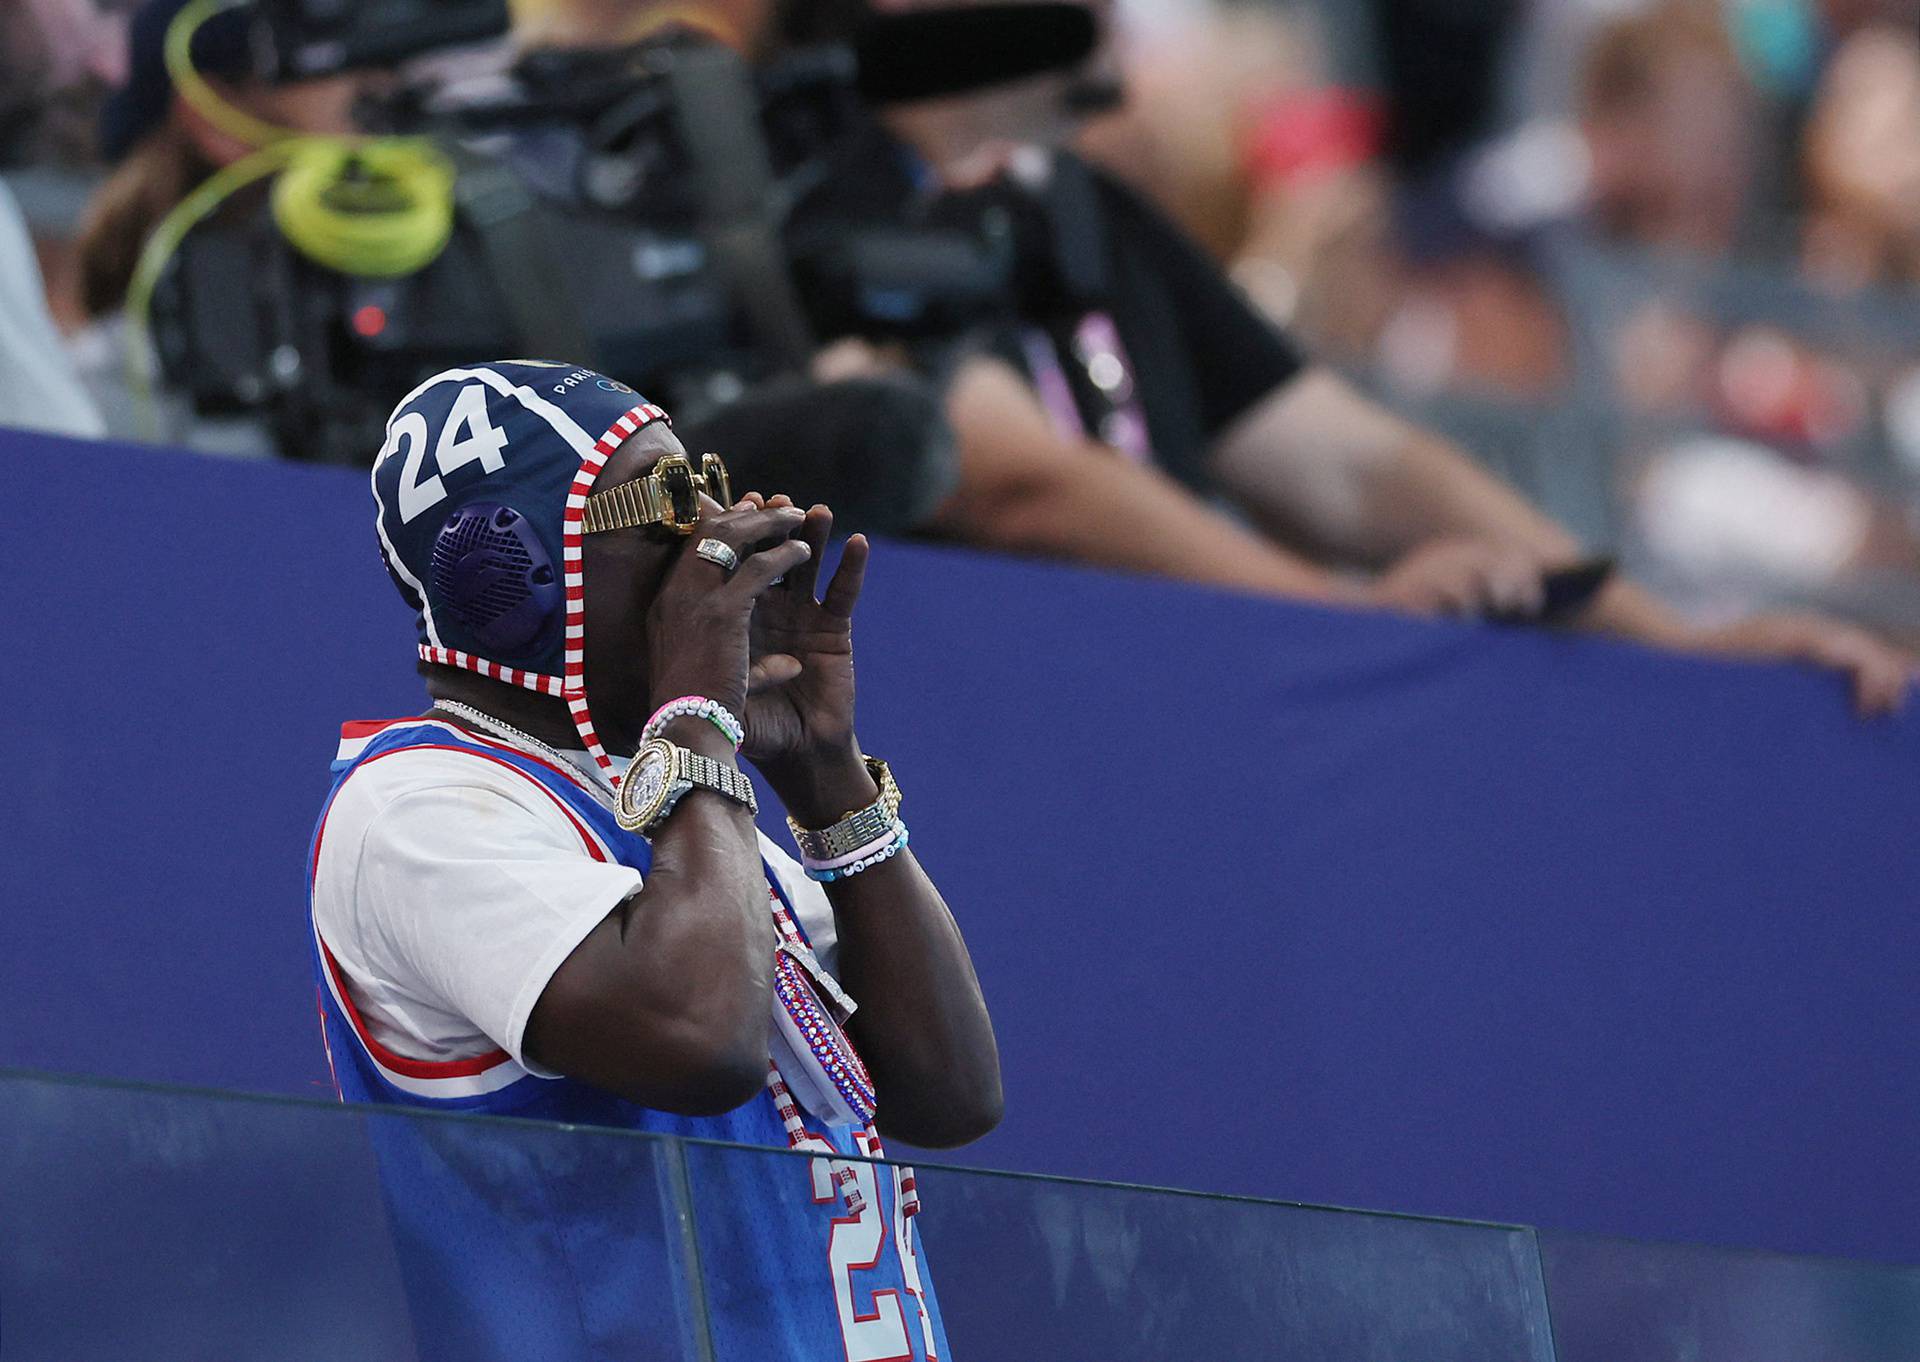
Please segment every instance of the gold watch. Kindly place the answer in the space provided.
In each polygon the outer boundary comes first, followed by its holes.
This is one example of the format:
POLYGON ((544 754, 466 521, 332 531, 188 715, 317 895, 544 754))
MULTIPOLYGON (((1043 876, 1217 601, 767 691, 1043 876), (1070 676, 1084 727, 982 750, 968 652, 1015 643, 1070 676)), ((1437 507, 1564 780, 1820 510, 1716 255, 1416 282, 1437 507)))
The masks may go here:
POLYGON ((872 843, 889 832, 897 821, 902 796, 888 764, 878 757, 866 756, 863 761, 880 794, 873 804, 847 812, 825 829, 805 829, 789 816, 788 825, 804 858, 816 861, 837 859, 872 843))

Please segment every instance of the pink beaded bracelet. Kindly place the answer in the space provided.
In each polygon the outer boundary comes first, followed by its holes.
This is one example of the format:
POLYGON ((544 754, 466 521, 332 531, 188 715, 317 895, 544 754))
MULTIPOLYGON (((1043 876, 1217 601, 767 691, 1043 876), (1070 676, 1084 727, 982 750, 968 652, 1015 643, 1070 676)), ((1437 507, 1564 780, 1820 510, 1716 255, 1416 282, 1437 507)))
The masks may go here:
POLYGON ((721 703, 706 697, 690 695, 668 701, 656 710, 643 729, 642 741, 651 740, 666 723, 681 717, 696 717, 708 720, 725 735, 737 751, 744 742, 744 728, 739 719, 721 703))

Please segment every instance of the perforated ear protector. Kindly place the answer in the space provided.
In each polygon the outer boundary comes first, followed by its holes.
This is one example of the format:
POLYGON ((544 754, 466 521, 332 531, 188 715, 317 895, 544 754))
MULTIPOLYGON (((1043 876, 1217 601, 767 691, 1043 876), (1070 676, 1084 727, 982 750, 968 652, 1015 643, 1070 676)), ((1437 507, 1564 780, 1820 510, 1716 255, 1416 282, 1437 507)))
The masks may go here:
POLYGON ((558 626, 564 603, 558 572, 534 528, 516 509, 495 503, 471 503, 449 516, 434 540, 430 569, 431 590, 443 609, 453 615, 487 654, 510 657, 529 651, 558 626))

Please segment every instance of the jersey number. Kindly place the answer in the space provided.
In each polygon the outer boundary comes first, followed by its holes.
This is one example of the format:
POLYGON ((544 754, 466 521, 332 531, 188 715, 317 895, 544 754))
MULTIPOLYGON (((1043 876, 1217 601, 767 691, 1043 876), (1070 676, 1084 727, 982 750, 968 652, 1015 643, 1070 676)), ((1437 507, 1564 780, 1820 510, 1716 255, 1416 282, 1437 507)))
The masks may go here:
MULTIPOLYGON (((834 1218, 829 1243, 830 1269, 847 1362, 937 1362, 910 1225, 901 1210, 900 1170, 867 1163, 852 1163, 856 1184, 864 1204, 860 1216, 834 1218), (855 1274, 877 1268, 887 1243, 889 1228, 878 1190, 877 1172, 894 1178, 892 1233, 897 1244, 905 1291, 913 1300, 925 1353, 915 1350, 899 1295, 892 1289, 863 1294, 856 1289, 855 1274)), ((840 1204, 826 1157, 812 1161, 815 1204, 840 1204)), ((880 1152, 866 1131, 855 1131, 855 1138, 864 1157, 879 1157, 880 1152)), ((809 1136, 799 1147, 824 1156, 836 1153, 821 1137, 809 1136)))
POLYGON ((488 474, 503 467, 507 435, 489 421, 486 406, 486 386, 475 382, 464 386, 455 398, 434 447, 434 461, 440 473, 421 478, 429 436, 426 418, 417 411, 407 412, 395 422, 379 458, 384 459, 407 446, 398 489, 398 506, 402 523, 408 523, 448 495, 441 475, 477 461, 488 474))

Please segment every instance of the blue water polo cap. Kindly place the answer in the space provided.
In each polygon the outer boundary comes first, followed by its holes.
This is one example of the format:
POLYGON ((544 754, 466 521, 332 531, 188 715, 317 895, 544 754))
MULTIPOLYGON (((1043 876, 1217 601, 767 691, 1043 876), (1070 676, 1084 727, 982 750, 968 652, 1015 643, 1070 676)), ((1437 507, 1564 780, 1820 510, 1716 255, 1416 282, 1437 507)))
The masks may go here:
POLYGON ((446 369, 412 391, 393 410, 372 474, 380 547, 390 575, 418 615, 419 657, 568 700, 589 751, 606 764, 586 706, 580 516, 599 471, 620 443, 667 414, 618 381, 579 365, 512 359, 446 369))

